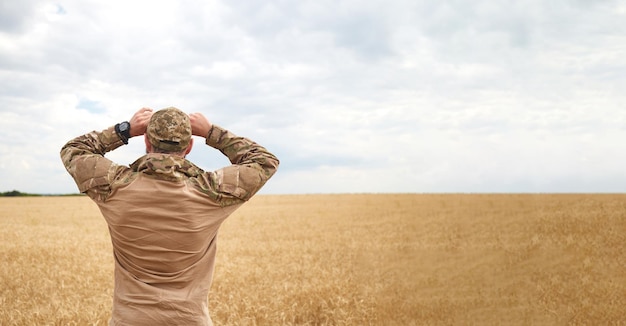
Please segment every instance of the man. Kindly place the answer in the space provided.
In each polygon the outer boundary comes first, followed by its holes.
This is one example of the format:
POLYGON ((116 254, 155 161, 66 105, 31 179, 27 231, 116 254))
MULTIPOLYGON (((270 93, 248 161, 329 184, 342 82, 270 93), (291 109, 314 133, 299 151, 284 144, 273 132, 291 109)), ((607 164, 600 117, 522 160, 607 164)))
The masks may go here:
POLYGON ((278 159, 263 147, 250 140, 236 135, 211 123, 200 112, 188 115, 175 108, 167 108, 153 113, 152 109, 144 108, 135 113, 129 122, 123 122, 100 132, 93 131, 69 141, 61 150, 61 158, 67 170, 73 177, 80 191, 87 194, 99 207, 108 225, 115 261, 115 283, 112 316, 109 325, 212 325, 208 309, 208 294, 212 279, 216 250, 216 239, 219 227, 228 216, 256 193, 275 172, 279 164, 278 159), (230 159, 231 165, 213 172, 206 172, 184 158, 193 146, 192 135, 205 138, 206 144, 219 150, 230 159), (147 155, 140 158, 128 167, 116 164, 103 155, 127 143, 129 138, 144 135, 147 155))

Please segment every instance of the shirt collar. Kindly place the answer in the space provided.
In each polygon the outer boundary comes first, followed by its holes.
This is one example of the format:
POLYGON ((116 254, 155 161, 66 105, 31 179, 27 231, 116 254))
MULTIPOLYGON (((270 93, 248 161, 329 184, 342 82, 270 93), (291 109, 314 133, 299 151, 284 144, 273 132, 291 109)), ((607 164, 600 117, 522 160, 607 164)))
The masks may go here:
POLYGON ((130 166, 133 171, 144 173, 148 175, 152 175, 160 179, 164 179, 168 180, 177 181, 181 180, 185 178, 197 176, 203 172, 203 170, 184 158, 174 155, 159 153, 149 153, 136 160, 130 166))

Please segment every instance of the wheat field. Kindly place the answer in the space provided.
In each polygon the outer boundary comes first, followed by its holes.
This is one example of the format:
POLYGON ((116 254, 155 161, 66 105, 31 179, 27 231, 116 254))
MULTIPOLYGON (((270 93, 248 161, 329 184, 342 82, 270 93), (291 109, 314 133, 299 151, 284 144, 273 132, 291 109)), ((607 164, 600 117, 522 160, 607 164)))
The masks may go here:
MULTIPOLYGON (((212 318, 217 325, 620 325, 626 325, 626 195, 539 194, 347 194, 343 195, 268 195, 255 197, 227 220, 219 235, 217 265, 209 302, 212 318)), ((87 197, 28 197, 24 198, 0 198, 0 325, 107 325, 111 307, 113 263, 107 228, 96 206, 87 197)))

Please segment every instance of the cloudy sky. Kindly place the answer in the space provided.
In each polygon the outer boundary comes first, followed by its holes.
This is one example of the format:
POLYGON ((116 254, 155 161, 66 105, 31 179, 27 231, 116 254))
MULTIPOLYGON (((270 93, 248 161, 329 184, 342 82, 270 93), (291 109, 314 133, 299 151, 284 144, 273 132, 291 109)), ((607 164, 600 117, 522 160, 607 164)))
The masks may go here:
MULTIPOLYGON (((129 118, 141 107, 161 108, 175 105, 187 112, 203 112, 212 122, 264 145, 281 159, 281 169, 262 191, 266 194, 372 192, 626 192, 626 6, 623 1, 563 0, 500 1, 496 0, 362 0, 356 1, 302 0, 226 1, 188 0, 182 1, 2 0, 0 6, 0 192, 14 190, 38 193, 74 193, 78 190, 60 162, 59 150, 69 139, 92 130, 101 130, 129 118)), ((206 170, 217 169, 229 163, 220 153, 206 146, 197 146, 188 158, 206 170)), ((128 145, 106 155, 121 164, 130 164, 144 152, 143 140, 135 137, 128 145)))

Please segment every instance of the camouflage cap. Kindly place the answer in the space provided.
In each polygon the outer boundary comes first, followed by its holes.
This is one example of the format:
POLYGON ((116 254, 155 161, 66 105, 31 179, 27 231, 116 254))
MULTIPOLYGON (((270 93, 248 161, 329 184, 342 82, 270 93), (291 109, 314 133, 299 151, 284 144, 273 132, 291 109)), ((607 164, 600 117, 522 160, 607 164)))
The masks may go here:
POLYGON ((146 132, 148 139, 152 146, 161 150, 171 152, 181 152, 187 148, 190 142, 192 135, 192 131, 189 116, 180 110, 174 107, 169 107, 155 112, 152 116, 148 124, 146 132))

